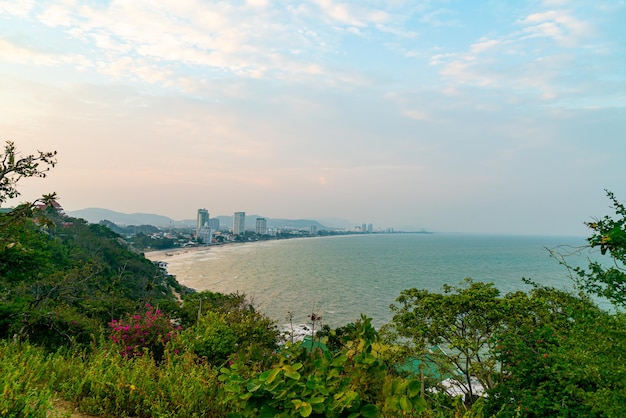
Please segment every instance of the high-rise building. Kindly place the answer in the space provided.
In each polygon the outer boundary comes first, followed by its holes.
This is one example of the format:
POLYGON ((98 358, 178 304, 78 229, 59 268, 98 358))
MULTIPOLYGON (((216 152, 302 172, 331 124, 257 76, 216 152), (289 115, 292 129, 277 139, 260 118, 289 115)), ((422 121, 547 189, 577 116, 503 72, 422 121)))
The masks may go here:
POLYGON ((207 209, 198 209, 197 214, 196 235, 197 238, 201 228, 206 225, 208 225, 209 219, 209 213, 207 209))
POLYGON ((366 227, 367 227, 365 223, 363 223, 361 227, 361 231, 362 233, 366 233, 367 231, 366 227))
POLYGON ((256 221, 256 234, 262 235, 266 235, 267 233, 267 220, 264 218, 257 218, 256 221))
POLYGON ((372 233, 373 231, 373 226, 370 222, 367 227, 367 231, 368 233, 372 233))
POLYGON ((220 229, 220 222, 219 218, 210 218, 209 221, 209 226, 210 226, 212 230, 217 231, 220 229))
POLYGON ((235 212, 233 218, 233 234, 238 235, 244 233, 245 229, 245 212, 235 212))

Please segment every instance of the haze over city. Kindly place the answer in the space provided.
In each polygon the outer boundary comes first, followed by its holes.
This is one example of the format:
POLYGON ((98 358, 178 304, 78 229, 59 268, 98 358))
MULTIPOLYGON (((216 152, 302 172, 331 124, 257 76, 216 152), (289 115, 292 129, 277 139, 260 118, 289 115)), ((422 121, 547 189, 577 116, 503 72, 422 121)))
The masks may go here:
POLYGON ((154 213, 177 219, 194 219, 197 208, 207 208, 213 217, 243 211, 268 217, 298 219, 346 218, 355 224, 372 223, 378 228, 419 229, 447 232, 587 235, 583 222, 611 212, 604 189, 612 190, 620 201, 626 201, 626 30, 625 1, 438 2, 434 1, 338 1, 330 0, 279 2, 253 0, 232 2, 194 1, 0 1, 0 139, 14 141, 23 154, 56 149, 59 163, 46 178, 20 181, 21 202, 54 191, 65 210, 99 207, 127 213, 154 213))

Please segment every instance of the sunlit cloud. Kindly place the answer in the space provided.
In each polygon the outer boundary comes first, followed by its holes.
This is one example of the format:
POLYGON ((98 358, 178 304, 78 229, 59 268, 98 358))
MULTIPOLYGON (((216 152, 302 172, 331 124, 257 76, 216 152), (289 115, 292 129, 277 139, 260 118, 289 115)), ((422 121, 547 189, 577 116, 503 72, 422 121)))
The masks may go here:
POLYGON ((27 0, 19 1, 9 0, 0 1, 0 14, 6 14, 15 16, 23 18, 27 17, 35 5, 35 0, 27 0))

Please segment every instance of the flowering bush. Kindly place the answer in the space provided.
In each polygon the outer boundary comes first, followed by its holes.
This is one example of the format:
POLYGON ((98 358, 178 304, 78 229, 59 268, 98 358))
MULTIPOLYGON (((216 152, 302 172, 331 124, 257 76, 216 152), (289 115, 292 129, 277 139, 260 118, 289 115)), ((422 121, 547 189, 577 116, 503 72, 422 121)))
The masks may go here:
POLYGON ((171 339, 175 338, 180 327, 175 325, 158 309, 154 309, 150 304, 146 304, 146 311, 144 315, 139 314, 131 316, 126 319, 116 320, 112 320, 109 324, 111 331, 110 337, 113 343, 119 347, 122 356, 131 358, 136 356, 140 356, 148 350, 157 361, 162 360, 164 351, 166 345, 171 339))

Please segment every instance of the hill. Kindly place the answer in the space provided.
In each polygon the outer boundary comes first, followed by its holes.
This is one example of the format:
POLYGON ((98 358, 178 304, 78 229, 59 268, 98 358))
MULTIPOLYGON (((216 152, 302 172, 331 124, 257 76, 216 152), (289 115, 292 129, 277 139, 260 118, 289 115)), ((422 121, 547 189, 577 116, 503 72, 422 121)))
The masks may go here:
POLYGON ((187 220, 177 221, 165 216, 155 214, 141 213, 135 213, 129 214, 102 208, 86 208, 81 210, 67 211, 68 216, 84 219, 90 223, 96 224, 103 220, 107 220, 119 225, 151 225, 161 227, 177 226, 181 227, 186 226, 195 226, 195 220, 187 220))

